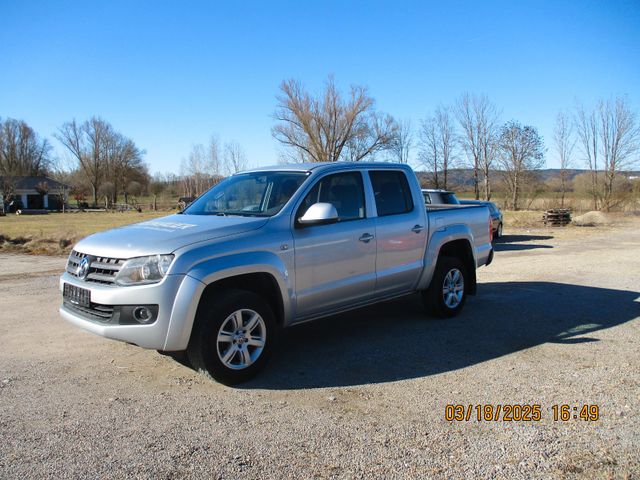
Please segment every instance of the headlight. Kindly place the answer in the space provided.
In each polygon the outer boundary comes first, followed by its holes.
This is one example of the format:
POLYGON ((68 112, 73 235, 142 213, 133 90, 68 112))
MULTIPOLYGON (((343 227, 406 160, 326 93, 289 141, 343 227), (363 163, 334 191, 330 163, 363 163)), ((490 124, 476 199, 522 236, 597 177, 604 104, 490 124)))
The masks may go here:
POLYGON ((152 256, 134 258, 126 261, 121 269, 115 277, 115 283, 122 286, 136 285, 156 283, 160 281, 166 274, 174 258, 174 255, 154 255, 152 256))

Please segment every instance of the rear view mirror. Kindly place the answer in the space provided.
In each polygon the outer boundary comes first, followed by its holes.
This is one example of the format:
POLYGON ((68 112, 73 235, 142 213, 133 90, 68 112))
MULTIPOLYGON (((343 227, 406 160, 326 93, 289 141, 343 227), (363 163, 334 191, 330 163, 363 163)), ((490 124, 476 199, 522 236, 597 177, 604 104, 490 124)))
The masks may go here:
POLYGON ((334 223, 338 221, 338 214, 334 205, 330 203, 324 203, 320 202, 314 204, 309 207, 303 216, 298 219, 298 223, 305 226, 310 225, 316 225, 334 223))

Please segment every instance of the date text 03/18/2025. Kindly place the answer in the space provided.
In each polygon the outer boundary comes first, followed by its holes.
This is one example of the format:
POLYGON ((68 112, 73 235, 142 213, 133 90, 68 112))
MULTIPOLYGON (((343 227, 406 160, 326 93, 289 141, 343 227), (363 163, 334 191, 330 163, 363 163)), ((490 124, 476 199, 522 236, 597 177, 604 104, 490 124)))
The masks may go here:
MULTIPOLYGON (((496 422, 501 421, 532 422, 541 421, 543 417, 543 410, 541 405, 535 404, 495 404, 477 405, 447 404, 445 408, 445 421, 491 421, 496 422)), ((554 421, 564 421, 579 420, 593 422, 600 419, 599 405, 593 404, 587 404, 576 406, 565 404, 551 405, 550 412, 554 421)))

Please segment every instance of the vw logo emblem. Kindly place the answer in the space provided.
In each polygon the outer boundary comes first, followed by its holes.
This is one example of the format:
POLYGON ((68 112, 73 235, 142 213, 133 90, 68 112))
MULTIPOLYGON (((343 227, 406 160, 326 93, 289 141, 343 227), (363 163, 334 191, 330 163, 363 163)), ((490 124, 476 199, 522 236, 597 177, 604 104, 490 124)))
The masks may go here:
POLYGON ((78 266, 76 271, 76 275, 81 279, 85 279, 89 272, 90 265, 90 261, 88 257, 84 257, 80 262, 78 266))

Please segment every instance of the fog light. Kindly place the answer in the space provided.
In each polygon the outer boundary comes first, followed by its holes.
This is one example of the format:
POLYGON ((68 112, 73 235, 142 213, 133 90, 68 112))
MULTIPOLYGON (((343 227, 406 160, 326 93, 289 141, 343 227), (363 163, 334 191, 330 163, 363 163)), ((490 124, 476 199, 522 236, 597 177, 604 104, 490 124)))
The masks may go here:
POLYGON ((134 319, 140 323, 146 323, 152 320, 154 316, 151 310, 147 307, 143 306, 138 306, 133 311, 133 315, 134 319))
POLYGON ((112 323, 123 325, 137 325, 141 324, 145 325, 149 325, 155 322, 158 319, 159 305, 121 305, 114 308, 112 323))

